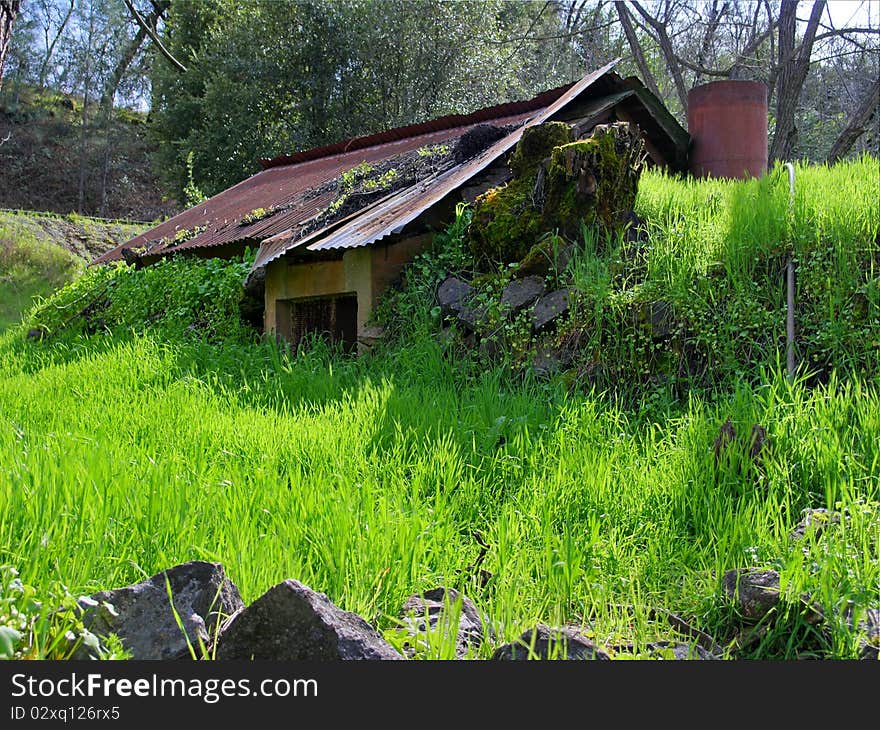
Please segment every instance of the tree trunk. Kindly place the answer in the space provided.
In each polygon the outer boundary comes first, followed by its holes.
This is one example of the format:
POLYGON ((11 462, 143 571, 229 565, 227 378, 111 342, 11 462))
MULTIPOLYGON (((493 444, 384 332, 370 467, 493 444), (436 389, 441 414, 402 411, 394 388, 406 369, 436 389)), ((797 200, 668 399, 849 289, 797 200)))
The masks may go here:
POLYGON ((46 31, 46 53, 41 64, 38 80, 40 88, 45 88, 49 64, 57 44, 61 38, 75 8, 75 0, 70 0, 66 14, 59 26, 53 40, 49 44, 48 35, 48 21, 45 27, 46 31))
POLYGON ((644 54, 633 26, 631 18, 624 2, 615 2, 615 7, 626 37, 638 68, 648 89, 659 99, 662 98, 654 78, 647 64, 644 54))
POLYGON ((18 14, 21 4, 21 0, 0 0, 0 89, 2 89, 2 81, 8 46, 12 32, 12 26, 18 14))
POLYGON ((835 141, 826 159, 830 164, 844 157, 858 139, 866 130, 871 117, 875 115, 880 104, 880 79, 875 79, 866 91, 858 107, 847 125, 835 141))
POLYGON ((94 34, 95 10, 91 7, 89 16, 88 39, 86 51, 84 55, 83 72, 83 102, 81 124, 80 157, 80 163, 78 193, 78 213, 85 214, 85 195, 88 161, 88 118, 89 96, 91 89, 91 69, 90 64, 94 34))
POLYGON ((666 29, 666 24, 656 19, 642 7, 640 3, 632 0, 632 4, 656 33, 656 39, 659 44, 665 60, 667 68, 673 79, 682 108, 686 113, 688 104, 688 94, 679 64, 666 29))
POLYGON ((797 23, 797 0, 783 0, 780 11, 778 39, 778 74, 776 78, 776 125, 770 152, 771 161, 788 161, 796 150, 798 138, 795 116, 804 81, 809 70, 811 53, 818 25, 825 8, 825 0, 818 0, 814 2, 803 40, 799 47, 795 46, 797 23))
MULTIPOLYGON (((118 61, 111 76, 106 81, 100 102, 101 108, 106 111, 112 109, 113 101, 122 79, 147 37, 147 33, 143 27, 139 27, 137 34, 126 47, 122 55, 118 61)), ((155 16, 151 15, 147 20, 148 22, 155 16)))

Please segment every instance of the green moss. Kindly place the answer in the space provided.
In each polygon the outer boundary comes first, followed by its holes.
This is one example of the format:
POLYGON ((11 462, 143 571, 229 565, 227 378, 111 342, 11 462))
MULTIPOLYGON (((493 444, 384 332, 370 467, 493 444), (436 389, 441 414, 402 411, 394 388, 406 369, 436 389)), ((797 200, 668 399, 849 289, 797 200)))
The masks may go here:
POLYGON ((570 240, 577 240, 583 227, 601 226, 613 228, 621 224, 624 217, 634 206, 638 180, 644 160, 644 145, 637 132, 625 123, 597 127, 590 139, 571 142, 571 128, 561 123, 552 123, 527 129, 510 160, 515 177, 506 185, 489 191, 476 199, 468 240, 479 266, 488 267, 524 261, 541 236, 553 232, 570 240))
POLYGON ((479 264, 504 264, 521 260, 543 231, 540 212, 533 205, 531 193, 535 182, 527 177, 513 180, 505 186, 492 189, 475 200, 474 212, 469 230, 469 244, 479 264))
POLYGON ((510 160, 510 166, 515 178, 525 177, 534 175, 542 161, 547 158, 555 147, 572 142, 573 138, 573 131, 570 125, 563 122, 548 122, 525 130, 510 160))
POLYGON ((565 268, 569 258, 568 249, 570 245, 565 240, 555 233, 551 233, 540 238, 536 244, 532 247, 518 264, 516 268, 517 276, 522 277, 532 275, 545 276, 551 273, 557 274, 565 268))
POLYGON ((240 226, 246 226, 272 216, 279 211, 277 208, 271 208, 267 209, 263 208, 257 208, 252 210, 244 216, 242 218, 239 223, 240 226))

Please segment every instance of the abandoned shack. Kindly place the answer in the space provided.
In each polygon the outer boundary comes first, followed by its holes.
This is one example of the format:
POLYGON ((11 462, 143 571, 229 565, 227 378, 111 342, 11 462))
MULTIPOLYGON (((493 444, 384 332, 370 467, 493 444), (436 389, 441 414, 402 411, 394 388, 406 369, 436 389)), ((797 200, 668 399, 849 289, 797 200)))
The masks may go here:
POLYGON ((687 171, 690 137, 661 103, 635 78, 624 79, 612 71, 616 60, 568 86, 547 91, 527 101, 505 103, 464 115, 455 115, 263 161, 260 172, 146 232, 95 260, 94 265, 121 259, 148 265, 171 253, 225 257, 241 253, 248 246, 260 246, 247 287, 262 292, 262 330, 297 344, 307 332, 325 333, 352 350, 367 335, 366 324, 378 298, 411 259, 430 245, 433 233, 451 221, 458 202, 473 202, 480 194, 509 180, 512 175, 508 162, 525 129, 556 120, 571 125, 574 140, 586 137, 598 125, 618 121, 631 122, 643 139, 648 163, 675 171, 687 171))

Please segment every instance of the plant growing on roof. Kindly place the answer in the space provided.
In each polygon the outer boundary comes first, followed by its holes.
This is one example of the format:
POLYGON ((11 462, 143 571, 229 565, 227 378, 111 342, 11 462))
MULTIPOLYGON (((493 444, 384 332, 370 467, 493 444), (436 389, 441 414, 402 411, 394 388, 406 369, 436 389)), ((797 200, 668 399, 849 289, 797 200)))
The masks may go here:
POLYGON ((238 225, 241 226, 246 226, 259 221, 270 217, 274 215, 278 212, 278 208, 272 207, 267 209, 260 207, 252 210, 243 216, 238 225))
POLYGON ((341 181, 341 185, 344 190, 352 190, 357 182, 363 180, 368 177, 373 170, 373 166, 367 162, 363 161, 354 167, 342 173, 340 177, 341 181))
POLYGON ((168 243, 167 246, 177 246, 193 238, 206 230, 207 226, 195 226, 195 227, 187 229, 186 228, 178 230, 168 243))
POLYGON ((438 157, 447 155, 450 151, 449 145, 443 144, 438 144, 419 148, 417 151, 418 157, 438 157))

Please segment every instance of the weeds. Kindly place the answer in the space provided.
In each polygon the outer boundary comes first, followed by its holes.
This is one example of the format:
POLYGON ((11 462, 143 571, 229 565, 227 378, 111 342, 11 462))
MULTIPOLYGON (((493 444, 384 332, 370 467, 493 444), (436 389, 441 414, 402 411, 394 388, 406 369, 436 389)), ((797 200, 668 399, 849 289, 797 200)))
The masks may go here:
MULTIPOLYGON (((0 336, 0 562, 17 565, 37 593, 48 596, 54 575, 81 593, 129 583, 193 558, 223 562, 248 602, 282 579, 295 577, 378 624, 397 643, 398 610, 408 596, 443 584, 473 599, 494 635, 470 656, 483 658, 537 624, 581 626, 599 646, 632 644, 635 657, 656 640, 694 640, 662 618, 670 613, 725 646, 729 656, 760 658, 855 658, 867 634, 859 622, 879 601, 878 510, 880 491, 880 385, 875 344, 877 196, 861 190, 876 163, 867 159, 842 167, 801 170, 794 224, 782 215, 788 200, 772 183, 685 183, 657 176, 644 177, 638 207, 652 229, 641 250, 584 246, 569 268, 584 297, 580 317, 594 329, 599 355, 621 357, 618 386, 577 388, 457 355, 438 341, 433 287, 449 273, 470 274, 462 237, 469 213, 465 206, 433 251, 418 258, 380 312, 394 335, 391 344, 361 359, 343 358, 318 341, 298 352, 241 335, 233 312, 247 262, 173 261, 136 271, 112 268, 91 271, 35 309, 28 321, 51 332, 43 343, 24 342, 21 329, 0 336), (650 337, 632 338, 634 306, 666 300, 714 365, 708 378, 679 391, 629 374, 647 360, 649 376, 663 350, 650 337), (822 380, 804 372, 790 383, 776 357, 775 248, 791 224, 800 267, 801 352, 816 353, 826 370, 822 380), (809 622, 800 602, 785 603, 760 626, 745 625, 719 589, 724 571, 746 567, 778 570, 786 595, 809 594, 826 619, 821 625, 809 622), (817 537, 790 538, 805 509, 822 507, 844 516, 817 537), (93 329, 70 323, 106 285, 108 304, 87 313, 93 329), (716 460, 713 443, 728 420, 737 433, 724 457, 716 460), (767 433, 759 466, 750 454, 755 423, 767 433), (847 182, 851 189, 826 192, 821 181, 847 182), (770 200, 761 217, 754 200, 770 200)), ((452 621, 416 645, 422 659, 453 655, 452 621)))

